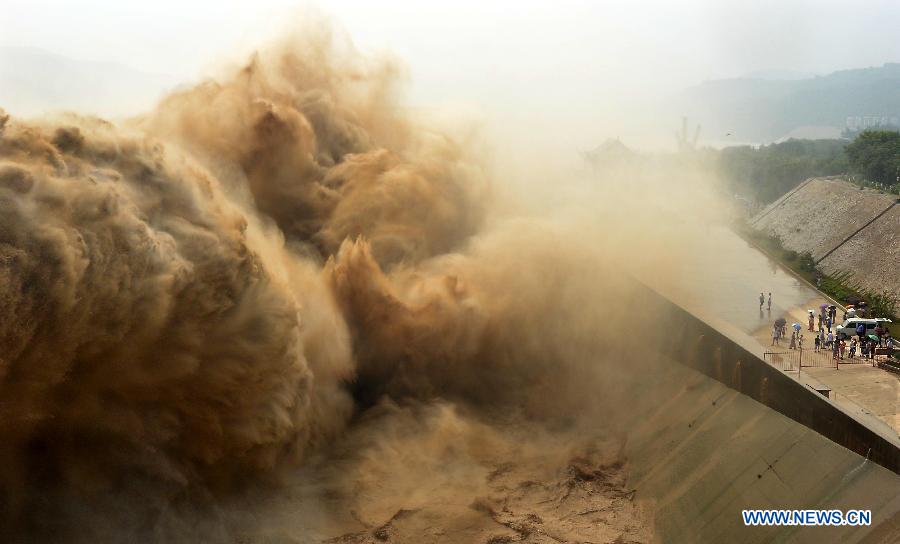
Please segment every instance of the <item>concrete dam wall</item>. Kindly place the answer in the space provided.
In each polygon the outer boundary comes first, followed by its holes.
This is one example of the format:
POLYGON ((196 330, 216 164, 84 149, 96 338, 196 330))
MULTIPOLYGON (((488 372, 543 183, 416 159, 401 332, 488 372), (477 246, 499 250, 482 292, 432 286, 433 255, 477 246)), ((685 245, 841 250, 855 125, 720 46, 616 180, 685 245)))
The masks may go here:
POLYGON ((853 273, 855 280, 865 287, 877 291, 888 291, 900 299, 900 232, 900 205, 896 196, 865 189, 836 178, 811 178, 767 207, 750 220, 750 225, 756 230, 781 237, 784 247, 801 253, 809 251, 818 263, 819 268, 830 275, 845 271, 853 273))
POLYGON ((751 543, 784 542, 831 542, 900 543, 900 450, 896 436, 881 436, 841 410, 838 406, 758 358, 745 347, 742 338, 734 339, 648 288, 637 296, 636 306, 673 325, 672 333, 653 340, 665 362, 662 371, 650 373, 641 382, 632 411, 627 446, 631 477, 628 484, 654 513, 657 542, 734 542, 751 543), (753 508, 800 509, 812 508, 872 509, 873 521, 871 527, 743 527, 740 511, 753 508))

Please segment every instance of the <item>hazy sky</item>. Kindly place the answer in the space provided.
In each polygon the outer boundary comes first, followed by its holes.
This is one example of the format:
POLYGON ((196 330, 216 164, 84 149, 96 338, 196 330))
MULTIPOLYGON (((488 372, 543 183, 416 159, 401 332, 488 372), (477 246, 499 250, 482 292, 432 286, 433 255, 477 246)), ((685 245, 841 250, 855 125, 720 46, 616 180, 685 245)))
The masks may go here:
POLYGON ((738 76, 772 68, 813 74, 900 61, 900 1, 813 1, 797 0, 628 2, 501 2, 457 0, 452 2, 340 1, 302 2, 278 0, 228 1, 160 0, 149 2, 2 0, 0 45, 33 46, 78 59, 115 61, 145 71, 163 73, 183 78, 200 77, 224 58, 237 59, 286 26, 309 5, 333 17, 364 51, 390 51, 408 64, 410 75, 409 99, 416 105, 463 110, 494 124, 531 123, 539 134, 565 127, 564 146, 582 146, 619 134, 626 136, 635 131, 628 119, 657 98, 706 79, 738 76))

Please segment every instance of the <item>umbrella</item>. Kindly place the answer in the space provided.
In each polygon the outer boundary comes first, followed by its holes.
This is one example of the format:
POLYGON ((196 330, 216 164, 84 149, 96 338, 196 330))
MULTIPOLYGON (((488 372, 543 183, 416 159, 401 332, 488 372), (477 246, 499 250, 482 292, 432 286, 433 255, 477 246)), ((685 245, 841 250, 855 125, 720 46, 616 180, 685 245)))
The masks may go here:
POLYGON ((829 306, 827 304, 823 304, 821 305, 820 306, 821 309, 825 309, 829 306))
POLYGON ((777 326, 783 326, 786 324, 786 320, 783 318, 779 318, 773 323, 777 326))
POLYGON ((792 326, 793 329, 797 331, 800 331, 802 327, 799 323, 793 323, 792 326))

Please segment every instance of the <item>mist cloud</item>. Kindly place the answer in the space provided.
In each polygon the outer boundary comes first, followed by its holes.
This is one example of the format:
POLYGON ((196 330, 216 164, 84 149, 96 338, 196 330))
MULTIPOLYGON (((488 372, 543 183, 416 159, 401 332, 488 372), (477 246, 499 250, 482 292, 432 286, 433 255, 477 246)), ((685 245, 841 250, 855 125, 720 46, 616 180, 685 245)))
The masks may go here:
MULTIPOLYGON (((488 177, 465 145, 405 115, 393 92, 401 70, 392 60, 363 57, 342 37, 315 30, 262 51, 231 75, 173 93, 153 111, 121 125, 74 114, 41 120, 4 119, 0 142, 0 437, 1 534, 14 538, 88 541, 116 536, 159 541, 230 538, 212 512, 218 499, 273 478, 322 454, 369 408, 397 402, 453 422, 445 403, 457 403, 473 422, 459 425, 480 430, 479 418, 568 419, 617 395, 597 388, 613 376, 595 363, 620 339, 619 331, 600 327, 625 291, 604 251, 622 244, 580 224, 580 217, 491 219, 488 177)), ((353 440, 380 442, 358 422, 353 440)), ((606 211, 613 220, 628 212, 610 202, 606 211)))

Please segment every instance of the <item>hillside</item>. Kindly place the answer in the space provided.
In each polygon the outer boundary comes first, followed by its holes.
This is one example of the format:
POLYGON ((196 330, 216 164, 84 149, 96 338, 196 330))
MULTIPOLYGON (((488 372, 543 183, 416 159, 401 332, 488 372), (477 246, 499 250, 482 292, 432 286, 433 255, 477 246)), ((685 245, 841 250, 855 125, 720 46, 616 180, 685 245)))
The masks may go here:
MULTIPOLYGON (((896 201, 896 196, 859 188, 855 185, 836 179, 817 178, 805 184, 795 192, 789 193, 763 210, 751 223, 757 230, 780 237, 785 248, 801 253, 808 251, 818 261, 846 238, 896 201)), ((896 206, 821 261, 818 267, 831 276, 843 271, 852 272, 859 283, 872 290, 890 292, 900 297, 900 230, 900 204, 896 206)))
POLYGON ((847 117, 858 116, 900 117, 900 63, 892 63, 877 67, 839 71, 824 76, 795 80, 773 80, 757 78, 744 78, 708 81, 679 93, 671 102, 670 108, 702 124, 704 133, 718 137, 730 133, 735 141, 769 142, 777 140, 802 127, 817 127, 820 132, 826 126, 839 130, 845 128, 847 117))
POLYGON ((39 49, 27 47, 0 47, 0 107, 16 115, 29 116, 45 113, 49 104, 55 110, 70 110, 107 116, 126 115, 148 109, 167 91, 177 83, 176 79, 166 75, 141 72, 117 63, 74 60, 39 49))

